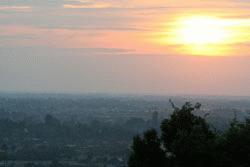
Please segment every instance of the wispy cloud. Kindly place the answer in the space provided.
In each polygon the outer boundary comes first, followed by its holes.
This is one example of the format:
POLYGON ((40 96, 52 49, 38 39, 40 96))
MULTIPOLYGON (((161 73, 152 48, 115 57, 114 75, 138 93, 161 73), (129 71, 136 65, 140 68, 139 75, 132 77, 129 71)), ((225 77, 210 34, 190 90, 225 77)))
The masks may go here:
POLYGON ((83 4, 79 5, 65 4, 64 3, 63 8, 72 9, 77 9, 92 8, 106 8, 111 7, 107 4, 99 4, 85 5, 83 4))
POLYGON ((103 1, 87 0, 69 0, 64 2, 66 3, 64 5, 63 3, 63 8, 70 9, 87 9, 92 8, 96 9, 107 8, 114 7, 114 4, 111 2, 103 1))
POLYGON ((30 6, 0 6, 0 11, 13 11, 22 12, 31 11, 32 9, 32 7, 30 6))

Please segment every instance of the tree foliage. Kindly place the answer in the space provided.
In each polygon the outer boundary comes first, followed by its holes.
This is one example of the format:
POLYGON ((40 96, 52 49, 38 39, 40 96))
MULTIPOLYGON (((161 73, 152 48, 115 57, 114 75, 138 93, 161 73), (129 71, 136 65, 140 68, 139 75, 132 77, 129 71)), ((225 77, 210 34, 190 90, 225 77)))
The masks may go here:
POLYGON ((161 135, 159 138, 156 131, 152 130, 145 132, 143 137, 138 136, 134 138, 131 155, 128 163, 129 167, 159 167, 163 166, 176 167, 184 167, 188 166, 197 167, 209 167, 213 166, 222 167, 246 167, 250 165, 250 119, 243 123, 240 123, 234 120, 230 128, 225 133, 221 135, 212 130, 211 129, 205 119, 194 114, 195 111, 200 109, 201 105, 198 103, 194 105, 187 102, 181 108, 177 107, 170 101, 174 110, 169 119, 162 120, 161 129, 161 135))
POLYGON ((134 151, 130 157, 129 162, 129 166, 132 167, 153 167, 151 166, 163 167, 165 164, 165 156, 164 152, 161 148, 161 142, 155 130, 152 129, 145 132, 143 138, 142 138, 139 136, 134 137, 134 142, 132 148, 134 151))
POLYGON ((245 119, 247 120, 243 123, 242 123, 235 121, 232 122, 231 126, 223 136, 221 137, 219 145, 220 151, 221 153, 219 158, 221 161, 221 166, 223 165, 229 167, 236 167, 234 166, 241 167, 246 167, 250 166, 250 119, 245 119))

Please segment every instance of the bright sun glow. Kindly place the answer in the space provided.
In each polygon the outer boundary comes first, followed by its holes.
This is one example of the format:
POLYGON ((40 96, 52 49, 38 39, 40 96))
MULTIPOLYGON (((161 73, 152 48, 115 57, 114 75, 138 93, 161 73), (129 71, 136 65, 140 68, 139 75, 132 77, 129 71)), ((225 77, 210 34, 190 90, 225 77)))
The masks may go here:
POLYGON ((225 26, 225 25, 220 19, 208 17, 190 17, 192 18, 188 18, 185 20, 181 20, 179 27, 177 30, 177 38, 178 42, 186 44, 194 44, 198 45, 211 44, 216 44, 225 42, 225 40, 229 37, 229 33, 225 26))
POLYGON ((250 42, 249 30, 250 24, 250 20, 234 19, 230 19, 222 18, 211 16, 187 16, 185 17, 180 17, 174 21, 166 25, 165 32, 161 33, 158 37, 157 41, 164 45, 173 46, 177 52, 187 55, 212 56, 223 56, 232 55, 234 50, 236 50, 235 46, 239 43, 243 47, 242 43, 250 42))
POLYGON ((183 18, 178 21, 175 29, 173 33, 174 36, 173 41, 174 43, 183 45, 182 51, 183 49, 183 51, 192 55, 198 55, 213 56, 222 55, 226 54, 226 49, 222 46, 230 41, 230 36, 232 33, 228 27, 228 22, 222 19, 216 18, 217 17, 197 16, 192 16, 194 17, 183 18))

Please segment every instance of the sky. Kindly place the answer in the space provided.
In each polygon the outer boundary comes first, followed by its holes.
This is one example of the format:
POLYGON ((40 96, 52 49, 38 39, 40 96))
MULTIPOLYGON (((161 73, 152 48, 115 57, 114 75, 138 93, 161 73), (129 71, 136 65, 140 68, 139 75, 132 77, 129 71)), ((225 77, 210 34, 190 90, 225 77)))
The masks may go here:
POLYGON ((250 32, 250 0, 189 0, 185 1, 177 0, 157 0, 153 1, 143 0, 17 0, 0 0, 0 91, 5 92, 71 93, 113 93, 124 94, 164 94, 219 95, 250 96, 250 56, 249 52, 250 32))

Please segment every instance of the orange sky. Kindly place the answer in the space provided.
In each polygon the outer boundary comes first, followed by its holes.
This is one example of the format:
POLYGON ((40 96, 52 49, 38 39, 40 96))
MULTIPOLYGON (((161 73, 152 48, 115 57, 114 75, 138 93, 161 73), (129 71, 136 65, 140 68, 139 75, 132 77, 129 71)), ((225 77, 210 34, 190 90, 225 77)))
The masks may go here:
POLYGON ((250 38, 250 1, 222 0, 218 1, 212 0, 191 0, 187 1, 173 0, 158 0, 154 1, 138 0, 57 0, 48 2, 41 0, 34 1, 28 0, 13 1, 3 0, 0 3, 0 35, 1 61, 0 74, 4 77, 0 86, 0 90, 21 91, 94 92, 166 93, 191 94, 216 94, 249 95, 246 90, 250 90, 250 79, 247 74, 250 69, 249 63, 250 58, 248 54, 250 38), (195 16, 206 16, 219 18, 220 22, 230 24, 223 28, 227 29, 231 37, 220 43, 216 43, 212 46, 204 45, 197 45, 175 42, 179 39, 172 40, 171 36, 182 38, 175 30, 184 29, 178 22, 181 18, 189 18, 195 16), (54 60, 54 64, 50 64, 50 59, 54 60), (13 59, 13 55, 19 58, 13 59))
MULTIPOLYGON (((173 54, 180 54, 175 51, 183 48, 173 43, 163 43, 162 40, 167 40, 168 32, 171 31, 171 25, 176 20, 181 17, 196 15, 210 15, 229 20, 248 20, 248 5, 247 1, 244 2, 228 0, 223 0, 218 2, 214 1, 206 1, 190 0, 186 2, 169 0, 165 1, 161 0, 150 2, 144 0, 122 1, 107 0, 103 1, 84 0, 62 1, 55 6, 49 6, 50 4, 39 5, 30 3, 20 5, 12 3, 0 5, 0 11, 2 11, 3 22, 0 27, 2 35, 8 35, 12 37, 2 39, 2 46, 16 45, 27 46, 41 46, 71 48, 91 47, 119 48, 133 50, 137 53, 150 54, 168 54, 167 51, 173 54), (36 38, 20 38, 20 36, 36 36, 36 38), (7 15, 10 11, 12 15, 7 15)), ((236 39, 242 38, 235 43, 232 50, 237 50, 232 54, 240 55, 244 55, 248 48, 244 45, 249 42, 249 33, 248 31, 250 24, 238 28, 244 29, 242 35, 236 39), (245 36, 248 40, 242 40, 245 36)))

